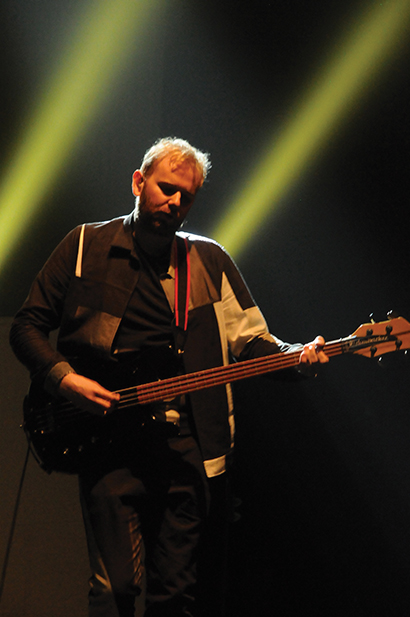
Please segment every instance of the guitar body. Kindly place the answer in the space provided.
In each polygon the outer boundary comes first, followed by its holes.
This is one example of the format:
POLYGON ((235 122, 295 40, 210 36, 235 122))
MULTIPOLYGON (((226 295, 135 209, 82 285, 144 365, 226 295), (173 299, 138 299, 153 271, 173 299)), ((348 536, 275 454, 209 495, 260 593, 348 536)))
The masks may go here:
MULTIPOLYGON (((23 426, 35 457, 42 468, 48 472, 55 471, 71 474, 77 474, 95 465, 132 443, 142 430, 147 428, 168 436, 175 435, 177 431, 175 425, 165 421, 164 413, 168 408, 176 406, 169 403, 139 404, 136 395, 130 404, 120 403, 114 411, 104 416, 99 416, 78 408, 63 398, 54 398, 37 385, 32 384, 23 404, 23 426)), ((152 377, 158 374, 162 376, 175 375, 176 363, 173 355, 167 349, 164 353, 146 356, 139 364, 143 367, 135 370, 133 361, 119 364, 115 363, 91 368, 74 363, 77 371, 97 381, 110 390, 120 392, 137 391, 136 382, 147 382, 158 383, 152 377), (155 371, 150 369, 151 365, 155 367, 155 371)))
POLYGON ((25 397, 23 406, 24 420, 23 426, 35 456, 42 468, 49 472, 54 471, 75 474, 97 463, 113 447, 113 440, 117 439, 117 422, 113 421, 113 416, 100 417, 71 407, 68 411, 64 399, 47 398, 45 394, 31 387, 29 394, 25 397), (74 413, 76 417, 76 422, 70 421, 74 413))

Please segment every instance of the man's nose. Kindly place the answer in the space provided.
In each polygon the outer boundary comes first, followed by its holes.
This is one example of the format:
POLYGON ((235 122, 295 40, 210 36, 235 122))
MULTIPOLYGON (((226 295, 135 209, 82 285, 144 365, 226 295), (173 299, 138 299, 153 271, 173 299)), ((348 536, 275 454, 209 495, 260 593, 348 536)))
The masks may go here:
POLYGON ((168 203, 169 205, 180 206, 181 204, 181 198, 182 196, 180 191, 178 191, 175 193, 169 198, 168 203))

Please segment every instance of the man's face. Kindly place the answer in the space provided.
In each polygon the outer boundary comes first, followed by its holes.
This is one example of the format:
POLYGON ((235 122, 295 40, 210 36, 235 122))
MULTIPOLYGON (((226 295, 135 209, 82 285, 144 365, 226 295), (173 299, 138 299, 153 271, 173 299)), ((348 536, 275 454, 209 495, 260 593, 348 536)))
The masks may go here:
POLYGON ((149 231, 164 236, 171 236, 178 230, 193 204, 197 188, 195 172, 192 166, 188 164, 181 164, 177 167, 171 165, 170 158, 167 156, 154 166, 154 171, 144 178, 139 170, 134 172, 132 186, 134 195, 139 197, 138 212, 137 218, 141 225, 149 231))

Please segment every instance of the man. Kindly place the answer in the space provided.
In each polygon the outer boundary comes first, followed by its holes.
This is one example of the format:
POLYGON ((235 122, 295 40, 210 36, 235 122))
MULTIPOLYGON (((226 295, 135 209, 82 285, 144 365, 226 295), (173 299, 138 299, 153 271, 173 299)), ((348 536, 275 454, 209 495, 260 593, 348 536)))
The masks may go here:
POLYGON ((153 383, 160 377, 195 372, 229 363, 230 356, 240 360, 300 349, 299 372, 317 362, 328 362, 322 337, 303 347, 289 345, 269 334, 264 320, 234 264, 222 248, 213 241, 178 231, 210 169, 209 157, 181 139, 169 138, 157 141, 146 153, 140 169, 133 174, 132 187, 137 202, 133 214, 106 222, 84 225, 72 231, 58 246, 34 282, 29 297, 14 319, 9 340, 18 358, 29 368, 33 383, 94 416, 100 416, 101 427, 113 420, 105 451, 100 449, 79 473, 81 497, 92 571, 89 605, 90 617, 128 617, 134 615, 134 601, 145 584, 146 616, 195 615, 196 564, 199 542, 210 505, 209 478, 224 478, 233 439, 234 425, 230 386, 224 384, 198 391, 184 391, 179 396, 148 406, 149 413, 135 409, 128 415, 119 410, 129 391, 116 391, 141 373, 141 381, 153 383), (48 341, 49 331, 60 328, 56 351, 48 341))

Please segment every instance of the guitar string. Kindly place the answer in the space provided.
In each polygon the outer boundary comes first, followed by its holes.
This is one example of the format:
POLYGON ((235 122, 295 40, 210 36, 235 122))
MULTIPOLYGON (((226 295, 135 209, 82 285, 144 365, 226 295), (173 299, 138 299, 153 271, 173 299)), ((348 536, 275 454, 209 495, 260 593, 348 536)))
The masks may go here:
MULTIPOLYGON (((139 403, 143 404, 158 401, 172 395, 177 395, 188 390, 192 391, 236 381, 249 377, 256 376, 275 370, 289 368, 298 364, 300 352, 293 352, 279 356, 268 356, 248 361, 242 368, 241 363, 206 370, 201 372, 189 374, 167 380, 158 381, 158 384, 145 384, 127 389, 121 394, 123 402, 135 402, 135 390, 138 390, 137 398, 139 403)), ((332 356, 339 351, 325 349, 332 356)))
MULTIPOLYGON (((127 409, 138 404, 145 404, 160 401, 187 391, 193 391, 240 380, 248 377, 257 376, 274 370, 289 368, 298 364, 300 352, 292 352, 287 354, 273 355, 254 359, 249 361, 242 368, 241 363, 213 368, 189 374, 131 387, 116 391, 122 395, 115 409, 127 409), (229 381, 225 380, 229 374, 229 381)), ((50 424, 50 411, 55 422, 67 424, 72 421, 76 421, 80 416, 88 417, 91 423, 95 417, 101 418, 77 407, 68 400, 63 402, 40 409, 35 412, 37 430, 45 430, 50 424)), ((343 344, 343 339, 326 344, 326 353, 331 356, 340 353, 340 349, 343 344)))
MULTIPOLYGON (((298 365, 299 351, 258 358, 241 363, 207 369, 198 372, 139 385, 117 390, 121 397, 115 408, 119 410, 131 408, 137 404, 146 404, 165 400, 171 397, 186 392, 198 390, 239 380, 298 365)), ((52 430, 54 423, 66 424, 77 421, 80 416, 85 416, 91 422, 102 417, 78 408, 71 401, 62 401, 56 404, 51 404, 35 411, 36 430, 43 431, 52 430)), ((350 348, 344 349, 342 348, 358 337, 352 334, 352 336, 336 340, 325 344, 324 350, 329 357, 346 352, 350 352, 350 348)), ((392 344, 399 336, 408 335, 408 331, 399 333, 390 333, 392 344)), ((366 342, 364 348, 371 347, 372 343, 366 342)))

